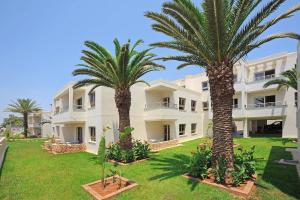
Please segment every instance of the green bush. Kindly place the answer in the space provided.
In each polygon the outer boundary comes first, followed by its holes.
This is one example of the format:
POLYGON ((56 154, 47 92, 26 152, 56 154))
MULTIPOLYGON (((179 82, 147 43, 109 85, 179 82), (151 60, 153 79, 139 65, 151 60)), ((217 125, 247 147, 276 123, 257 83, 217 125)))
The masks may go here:
POLYGON ((235 158, 234 171, 232 175, 233 177, 233 185, 237 186, 239 185, 246 180, 252 178, 252 177, 255 173, 255 161, 254 159, 255 145, 248 150, 242 149, 244 148, 239 148, 239 153, 235 154, 235 158))
POLYGON ((215 168, 212 169, 212 172, 215 178, 215 182, 221 184, 225 183, 226 178, 227 166, 226 168, 227 160, 223 157, 221 156, 217 158, 217 162, 215 168))
POLYGON ((122 151, 122 161, 126 163, 129 163, 134 161, 135 159, 133 150, 126 150, 122 151))
POLYGON ((120 144, 119 143, 115 143, 111 144, 107 151, 107 158, 111 160, 115 160, 115 161, 127 163, 132 162, 136 160, 139 160, 144 159, 149 157, 150 149, 150 148, 148 143, 142 143, 142 142, 138 140, 134 140, 132 149, 128 150, 121 150, 120 144))
POLYGON ((135 160, 139 160, 144 159, 149 157, 150 149, 149 144, 145 142, 146 143, 143 143, 139 140, 134 140, 133 143, 133 147, 132 149, 134 153, 135 160))
POLYGON ((192 153, 192 156, 188 165, 187 166, 188 172, 191 176, 196 177, 202 179, 206 178, 208 174, 208 170, 210 166, 211 160, 211 150, 208 148, 203 150, 199 150, 199 148, 197 148, 197 151, 192 153))
POLYGON ((112 143, 108 149, 107 154, 107 158, 111 160, 114 160, 120 162, 118 161, 122 161, 122 154, 121 149, 119 144, 115 143, 113 143, 113 145, 112 143))

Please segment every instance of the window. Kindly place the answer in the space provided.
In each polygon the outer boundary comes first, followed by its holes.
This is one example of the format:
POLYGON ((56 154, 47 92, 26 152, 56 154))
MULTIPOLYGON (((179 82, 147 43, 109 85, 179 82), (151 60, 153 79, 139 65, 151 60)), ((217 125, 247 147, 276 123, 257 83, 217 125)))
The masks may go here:
POLYGON ((164 99, 163 97, 163 106, 165 107, 169 107, 170 105, 170 98, 169 97, 165 97, 164 99))
POLYGON ((89 94, 90 106, 92 108, 96 107, 95 106, 95 92, 91 92, 93 93, 89 94))
POLYGON ((276 99, 275 95, 270 95, 272 96, 265 96, 265 105, 268 106, 275 106, 276 99))
POLYGON ((184 124, 179 124, 179 135, 182 135, 180 136, 185 135, 185 129, 186 125, 184 124))
POLYGON ((185 98, 181 98, 180 96, 179 101, 179 110, 185 110, 185 103, 186 99, 185 98))
POLYGON ((75 108, 79 110, 82 109, 83 109, 83 102, 82 97, 81 97, 77 99, 76 102, 75 108))
POLYGON ((234 83, 238 82, 237 81, 237 75, 235 74, 234 73, 233 78, 234 83))
POLYGON ((204 81, 206 82, 202 82, 202 91, 207 91, 208 89, 208 81, 204 81))
POLYGON ((238 104, 238 99, 236 98, 233 99, 233 105, 232 103, 233 108, 238 108, 239 107, 238 104))
POLYGON ((275 106, 276 102, 276 97, 275 95, 271 95, 269 96, 260 96, 255 98, 255 107, 260 107, 275 106))
POLYGON ((265 79, 264 78, 264 74, 265 76, 264 72, 256 72, 255 75, 255 79, 256 81, 261 80, 265 79))
POLYGON ((192 134, 196 133, 196 129, 197 125, 196 123, 192 123, 191 126, 191 132, 192 134))
POLYGON ((204 111, 208 110, 208 102, 202 102, 203 109, 204 111))
POLYGON ((294 94, 295 106, 297 107, 298 96, 296 91, 294 94))
POLYGON ((256 81, 268 79, 276 77, 275 76, 275 69, 271 69, 273 70, 269 70, 261 72, 256 72, 255 75, 255 79, 256 81))
POLYGON ((95 142, 96 142, 96 128, 94 127, 89 127, 90 137, 90 141, 95 142))
POLYGON ((194 112, 196 111, 196 106, 197 102, 195 100, 191 100, 191 111, 194 112))
POLYGON ((268 79, 276 77, 275 76, 275 69, 273 69, 271 70, 265 71, 265 79, 268 79))

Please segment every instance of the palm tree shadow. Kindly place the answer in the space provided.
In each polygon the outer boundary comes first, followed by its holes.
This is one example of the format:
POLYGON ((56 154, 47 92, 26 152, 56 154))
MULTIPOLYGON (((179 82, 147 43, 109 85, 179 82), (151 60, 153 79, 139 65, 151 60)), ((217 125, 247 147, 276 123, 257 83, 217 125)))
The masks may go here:
POLYGON ((167 179, 182 175, 182 174, 186 173, 187 169, 186 165, 188 164, 190 159, 189 156, 182 154, 177 154, 172 157, 154 158, 150 161, 152 161, 151 164, 152 165, 155 167, 152 169, 158 170, 163 172, 148 179, 151 180, 158 180, 162 181, 167 179))

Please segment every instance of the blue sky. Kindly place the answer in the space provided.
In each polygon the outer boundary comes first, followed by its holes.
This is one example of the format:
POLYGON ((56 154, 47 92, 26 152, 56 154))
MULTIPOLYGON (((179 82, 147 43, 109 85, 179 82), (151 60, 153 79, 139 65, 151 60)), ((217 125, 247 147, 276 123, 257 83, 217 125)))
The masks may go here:
MULTIPOLYGON (((117 37, 124 43, 128 39, 136 40, 142 38, 146 45, 152 42, 159 41, 166 39, 163 35, 155 32, 150 28, 151 21, 144 17, 144 12, 149 10, 154 11, 159 11, 163 0, 112 0, 106 1, 92 0, 0 0, 0 61, 0 121, 9 114, 3 111, 11 100, 27 97, 36 100, 42 108, 49 110, 53 94, 70 80, 77 80, 71 74, 76 64, 80 63, 80 51, 84 48, 82 43, 86 40, 93 40, 112 50, 112 40, 117 37)), ((253 59, 276 53, 296 50, 296 40, 282 39, 267 44, 248 55, 248 59, 253 59)), ((193 74, 201 72, 201 68, 191 67, 178 71, 176 67, 176 62, 164 62, 167 70, 163 72, 155 72, 145 76, 144 79, 148 81, 159 79, 174 80, 183 77, 188 74, 193 74)), ((282 22, 265 34, 287 31, 300 32, 300 14, 298 13, 292 18, 282 22)), ((299 2, 299 0, 288 0, 278 12, 283 11, 299 2)), ((160 49, 155 49, 155 53, 159 55, 166 55, 172 51, 160 49)))

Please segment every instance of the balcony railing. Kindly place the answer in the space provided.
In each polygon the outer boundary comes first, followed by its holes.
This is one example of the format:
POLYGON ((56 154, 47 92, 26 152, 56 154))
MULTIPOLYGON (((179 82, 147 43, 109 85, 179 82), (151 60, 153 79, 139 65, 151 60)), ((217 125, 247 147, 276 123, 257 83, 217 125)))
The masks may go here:
POLYGON ((286 106, 286 104, 282 102, 266 102, 264 103, 248 104, 247 107, 247 109, 255 109, 259 108, 274 107, 281 107, 286 106))
POLYGON ((178 109, 178 108, 177 104, 162 102, 154 102, 156 103, 146 104, 145 106, 145 110, 161 109, 178 109))
POLYGON ((73 107, 73 111, 85 111, 84 106, 85 105, 74 105, 73 107))
POLYGON ((63 106, 65 107, 58 107, 56 108, 54 113, 55 115, 61 113, 68 112, 69 111, 69 107, 67 106, 63 106))
POLYGON ((259 76, 255 77, 255 80, 253 81, 261 81, 270 79, 275 78, 275 74, 269 74, 271 75, 259 76))
POLYGON ((238 104, 233 104, 232 107, 234 109, 241 109, 240 105, 238 104))

